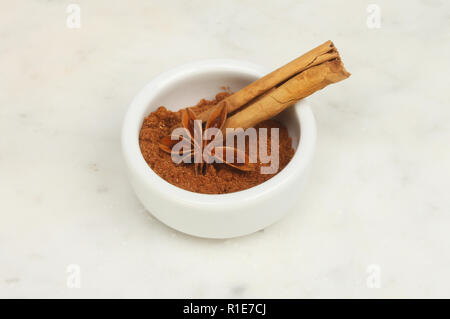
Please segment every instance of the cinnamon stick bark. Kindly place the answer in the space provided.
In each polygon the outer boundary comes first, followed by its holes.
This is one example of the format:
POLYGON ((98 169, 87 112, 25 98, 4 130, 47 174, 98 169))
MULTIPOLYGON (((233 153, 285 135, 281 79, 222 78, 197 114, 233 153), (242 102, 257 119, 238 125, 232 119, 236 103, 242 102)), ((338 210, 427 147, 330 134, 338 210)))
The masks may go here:
POLYGON ((226 120, 225 128, 241 128, 246 129, 275 116, 291 105, 321 89, 330 84, 338 82, 351 76, 345 69, 339 57, 335 59, 310 67, 269 92, 226 120))
MULTIPOLYGON (((273 88, 278 86, 282 83, 302 72, 319 65, 339 58, 339 54, 332 41, 328 41, 274 71, 248 85, 239 91, 233 94, 219 103, 223 103, 227 104, 228 114, 234 111, 273 88)), ((207 120, 213 108, 212 108, 196 116, 203 121, 207 120)))

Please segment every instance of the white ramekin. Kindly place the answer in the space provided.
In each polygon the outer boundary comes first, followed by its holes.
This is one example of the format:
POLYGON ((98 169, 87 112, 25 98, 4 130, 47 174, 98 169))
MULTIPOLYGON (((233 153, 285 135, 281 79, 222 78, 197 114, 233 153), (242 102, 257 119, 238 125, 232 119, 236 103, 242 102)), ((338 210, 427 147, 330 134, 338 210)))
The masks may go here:
POLYGON ((125 117, 122 133, 122 148, 132 186, 139 199, 152 215, 167 225, 179 231, 195 236, 211 238, 228 238, 249 234, 271 225, 292 209, 301 196, 301 191, 306 182, 315 147, 316 137, 316 126, 314 116, 307 102, 303 100, 280 114, 279 118, 288 128, 296 153, 288 165, 278 174, 262 184, 246 190, 229 194, 213 195, 202 194, 186 191, 167 182, 157 175, 146 163, 141 153, 138 138, 143 119, 151 112, 162 105, 171 110, 176 110, 189 105, 195 105, 202 97, 211 98, 226 85, 234 92, 267 73, 265 69, 252 64, 233 60, 206 60, 181 66, 164 73, 154 79, 143 88, 133 100, 125 117))

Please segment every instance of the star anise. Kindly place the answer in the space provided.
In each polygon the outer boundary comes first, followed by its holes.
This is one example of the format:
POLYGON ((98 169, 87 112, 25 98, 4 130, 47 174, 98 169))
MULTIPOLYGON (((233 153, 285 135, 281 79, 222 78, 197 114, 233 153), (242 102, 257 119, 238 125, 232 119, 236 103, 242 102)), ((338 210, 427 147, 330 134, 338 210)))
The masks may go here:
POLYGON ((181 123, 184 129, 183 134, 178 136, 173 134, 165 137, 161 140, 159 145, 161 150, 172 155, 172 159, 178 164, 182 162, 194 162, 195 166, 195 173, 205 173, 207 165, 213 162, 225 164, 242 171, 250 171, 254 169, 254 164, 250 163, 248 155, 244 151, 234 147, 224 146, 222 136, 222 130, 227 118, 227 107, 225 103, 220 103, 215 108, 206 122, 205 128, 203 129, 202 121, 198 119, 193 111, 189 108, 182 110, 181 123), (234 154, 233 161, 228 160, 230 154, 234 154), (178 147, 174 148, 178 143, 178 147))

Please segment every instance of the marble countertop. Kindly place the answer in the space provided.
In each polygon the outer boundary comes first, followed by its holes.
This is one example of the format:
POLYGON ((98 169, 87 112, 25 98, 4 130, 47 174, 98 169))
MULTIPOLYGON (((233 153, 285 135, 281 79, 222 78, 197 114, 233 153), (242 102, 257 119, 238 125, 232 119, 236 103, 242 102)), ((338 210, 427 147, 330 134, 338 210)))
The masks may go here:
POLYGON ((0 19, 0 297, 225 297, 315 298, 320 297, 450 297, 450 94, 448 83, 450 44, 450 3, 438 0, 402 1, 347 1, 345 5, 332 1, 175 1, 171 2, 151 1, 77 1, 74 7, 67 1, 21 1, 4 3, 0 19), (163 225, 146 212, 133 193, 126 176, 119 139, 122 120, 132 97, 157 74, 183 63, 206 58, 229 58, 247 60, 273 69, 330 38, 335 42, 352 77, 310 97, 318 124, 317 149, 311 178, 295 209, 277 224, 250 236, 228 240, 204 240, 184 235, 163 225))

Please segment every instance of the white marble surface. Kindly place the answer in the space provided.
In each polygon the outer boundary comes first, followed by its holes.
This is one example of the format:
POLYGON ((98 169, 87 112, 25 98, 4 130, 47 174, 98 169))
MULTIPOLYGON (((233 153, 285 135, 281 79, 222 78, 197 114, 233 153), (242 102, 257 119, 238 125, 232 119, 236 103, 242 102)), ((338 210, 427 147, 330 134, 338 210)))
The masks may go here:
POLYGON ((345 1, 345 5, 334 1, 81 1, 81 29, 66 28, 67 1, 0 1, 0 297, 351 297, 450 297, 450 149, 450 96, 448 85, 450 42, 450 3, 445 1, 345 1), (140 88, 157 74, 185 62, 207 58, 230 58, 247 60, 274 68, 330 38, 335 42, 352 77, 310 98, 318 123, 318 142, 312 177, 295 210, 280 222, 255 235, 229 240, 201 240, 173 231, 152 218, 139 203, 127 182, 119 141, 121 123, 129 102, 140 88), (381 29, 368 29, 366 5, 376 2, 382 10, 381 29), (67 287, 69 264, 80 265, 81 288, 67 287), (369 265, 380 267, 380 288, 367 285, 369 265))

